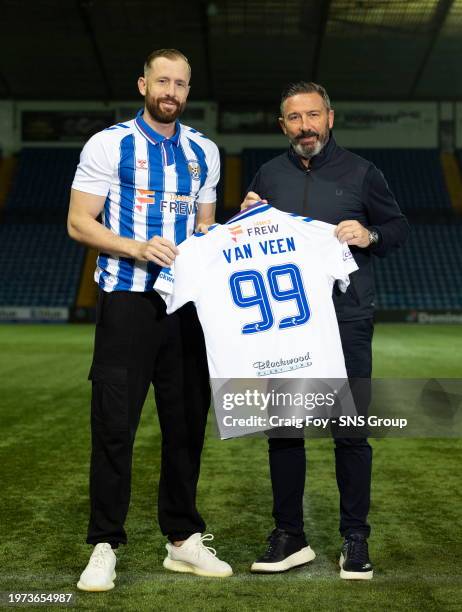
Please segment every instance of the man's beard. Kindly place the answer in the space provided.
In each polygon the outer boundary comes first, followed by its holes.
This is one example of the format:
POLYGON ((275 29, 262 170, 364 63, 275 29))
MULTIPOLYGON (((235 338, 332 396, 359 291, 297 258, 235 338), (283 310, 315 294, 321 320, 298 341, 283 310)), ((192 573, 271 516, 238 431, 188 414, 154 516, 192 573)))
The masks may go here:
POLYGON ((149 92, 146 92, 145 101, 146 109, 154 120, 160 123, 167 124, 175 122, 178 117, 183 113, 186 103, 181 104, 175 99, 168 96, 164 96, 159 98, 154 98, 149 96, 149 92), (175 104, 177 108, 166 111, 161 109, 160 106, 162 102, 169 102, 175 104))
POLYGON ((328 125, 323 133, 319 133, 311 130, 303 131, 295 137, 290 139, 290 143, 297 154, 305 159, 310 159, 319 154, 329 139, 329 128, 328 125), (315 137, 317 141, 312 145, 301 144, 299 141, 308 137, 315 137))

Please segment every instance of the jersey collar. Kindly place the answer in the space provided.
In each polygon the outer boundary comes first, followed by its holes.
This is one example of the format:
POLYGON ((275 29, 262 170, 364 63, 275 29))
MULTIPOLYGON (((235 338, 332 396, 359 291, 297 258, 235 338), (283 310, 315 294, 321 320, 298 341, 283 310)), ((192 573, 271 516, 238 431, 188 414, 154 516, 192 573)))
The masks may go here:
POLYGON ((167 138, 157 132, 151 127, 147 123, 143 118, 144 108, 139 110, 135 119, 135 124, 137 128, 146 139, 153 144, 156 145, 163 143, 171 143, 175 145, 175 146, 179 146, 180 129, 180 125, 179 121, 175 121, 175 133, 171 138, 167 138))
POLYGON ((262 202, 258 202, 249 206, 235 215, 225 223, 228 224, 233 223, 237 221, 243 220, 243 219, 260 213, 271 209, 272 207, 268 204, 262 202))

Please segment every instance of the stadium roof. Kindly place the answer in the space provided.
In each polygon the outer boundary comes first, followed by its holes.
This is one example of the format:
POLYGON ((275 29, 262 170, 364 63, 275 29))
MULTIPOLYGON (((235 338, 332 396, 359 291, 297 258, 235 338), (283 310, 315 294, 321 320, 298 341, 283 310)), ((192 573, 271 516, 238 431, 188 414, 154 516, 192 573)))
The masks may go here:
POLYGON ((190 99, 214 99, 219 102, 236 104, 273 101, 285 84, 296 79, 315 80, 325 85, 333 99, 453 100, 462 98, 462 0, 212 0, 206 1, 154 0, 0 0, 0 34, 3 52, 0 56, 0 99, 70 99, 129 100, 138 98, 136 84, 145 56, 156 47, 177 47, 189 57, 194 71, 190 99))

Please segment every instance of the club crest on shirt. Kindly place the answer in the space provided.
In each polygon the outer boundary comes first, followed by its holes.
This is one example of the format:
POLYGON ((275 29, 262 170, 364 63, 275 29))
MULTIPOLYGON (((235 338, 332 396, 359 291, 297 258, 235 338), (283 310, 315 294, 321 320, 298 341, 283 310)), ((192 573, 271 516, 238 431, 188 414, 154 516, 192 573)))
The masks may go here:
POLYGON ((193 160, 189 161, 188 162, 188 170, 191 176, 194 180, 200 180, 201 172, 200 166, 198 162, 193 160))

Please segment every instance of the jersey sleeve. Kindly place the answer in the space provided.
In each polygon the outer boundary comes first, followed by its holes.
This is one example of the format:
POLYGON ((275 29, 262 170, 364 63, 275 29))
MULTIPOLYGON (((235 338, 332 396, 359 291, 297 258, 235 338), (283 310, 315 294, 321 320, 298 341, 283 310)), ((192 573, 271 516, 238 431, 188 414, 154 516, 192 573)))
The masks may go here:
POLYGON ((171 267, 162 269, 154 285, 154 289, 162 296, 166 303, 167 307, 167 313, 170 314, 174 312, 189 301, 196 301, 199 295, 203 278, 202 259, 199 246, 200 235, 193 235, 179 246, 179 253, 171 267))
POLYGON ((207 172, 207 176, 203 186, 200 189, 198 193, 197 200, 198 204, 205 203, 215 203, 217 198, 216 189, 220 176, 220 159, 219 150, 215 143, 210 141, 210 146, 206 154, 207 172))
POLYGON ((79 162, 72 186, 72 188, 76 190, 101 196, 107 196, 110 189, 113 176, 113 168, 108 150, 108 145, 104 136, 104 132, 100 132, 92 137, 85 145, 81 153, 79 162))
POLYGON ((327 258, 328 266, 328 273, 334 282, 338 281, 339 289, 345 293, 350 283, 349 275, 359 269, 355 261, 347 243, 342 243, 337 240, 337 238, 333 237, 327 258))

